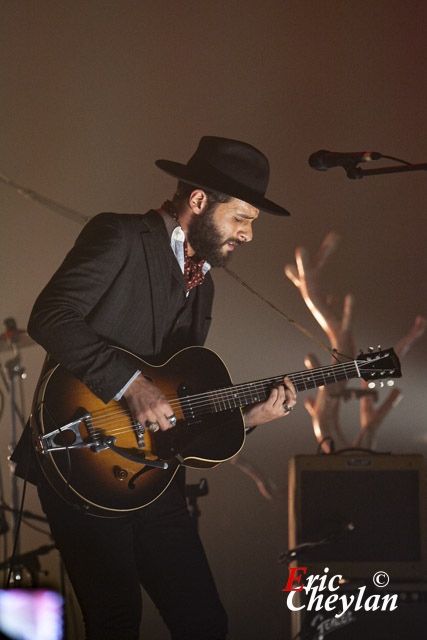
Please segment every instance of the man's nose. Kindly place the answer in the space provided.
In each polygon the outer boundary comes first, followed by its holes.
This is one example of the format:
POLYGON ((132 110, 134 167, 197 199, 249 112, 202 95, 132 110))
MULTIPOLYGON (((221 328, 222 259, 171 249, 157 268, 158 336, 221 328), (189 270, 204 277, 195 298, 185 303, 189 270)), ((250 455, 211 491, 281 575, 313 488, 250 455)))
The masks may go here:
POLYGON ((251 225, 247 225, 244 227, 242 227, 239 231, 238 237, 240 241, 245 242, 249 242, 251 241, 253 237, 253 233, 251 225))

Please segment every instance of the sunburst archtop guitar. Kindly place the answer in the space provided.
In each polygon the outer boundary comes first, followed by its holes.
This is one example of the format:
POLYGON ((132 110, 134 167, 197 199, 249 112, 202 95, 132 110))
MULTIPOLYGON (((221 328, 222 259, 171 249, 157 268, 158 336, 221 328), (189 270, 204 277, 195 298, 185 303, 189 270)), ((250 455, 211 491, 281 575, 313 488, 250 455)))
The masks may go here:
MULTIPOLYGON (((151 381, 163 391, 177 417, 177 426, 166 431, 150 432, 133 419, 124 401, 104 404, 85 385, 59 365, 47 373, 39 383, 31 418, 32 433, 36 454, 46 478, 63 499, 93 515, 108 517, 117 517, 142 508, 154 501, 169 485, 180 465, 199 468, 213 467, 231 458, 239 452, 245 442, 245 430, 241 408, 267 399, 272 387, 283 382, 283 375, 233 386, 227 367, 216 353, 204 347, 190 347, 179 352, 162 366, 152 366, 126 351, 122 350, 151 381)), ((374 380, 401 376, 399 360, 392 349, 359 355, 356 360, 330 366, 288 374, 298 392, 354 378, 374 380)))

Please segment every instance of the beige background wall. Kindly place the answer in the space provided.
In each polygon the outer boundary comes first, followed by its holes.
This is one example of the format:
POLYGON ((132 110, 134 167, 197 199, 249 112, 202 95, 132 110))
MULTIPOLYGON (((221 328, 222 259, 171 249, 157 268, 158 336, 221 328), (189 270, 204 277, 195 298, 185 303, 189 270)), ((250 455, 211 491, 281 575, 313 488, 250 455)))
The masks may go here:
MULTIPOLYGON (((0 5, 2 171, 13 179, 89 216, 101 211, 143 212, 173 194, 174 182, 153 166, 157 157, 186 162, 203 134, 242 138, 263 150, 272 163, 269 196, 293 212, 290 220, 263 215, 256 224, 254 242, 236 253, 231 267, 272 302, 322 336, 283 269, 299 244, 315 252, 327 232, 335 229, 343 238, 325 274, 325 289, 341 295, 352 291, 356 299, 354 330, 358 347, 393 345, 409 330, 417 313, 425 313, 426 176, 423 172, 350 181, 340 167, 322 174, 307 166, 308 155, 317 150, 374 150, 418 163, 427 161, 425 49, 427 5, 422 1, 374 0, 317 2, 313 0, 232 0, 226 1, 113 0, 3 0, 0 5)), ((209 473, 210 495, 201 501, 201 533, 231 620, 231 640, 288 637, 288 617, 281 589, 287 574, 276 558, 287 545, 287 461, 296 453, 315 453, 316 443, 302 400, 290 418, 257 430, 248 441, 245 451, 280 487, 276 500, 267 503, 247 476, 228 464, 209 473)), ((34 299, 77 236, 81 227, 0 184, 1 319, 13 315, 24 328, 34 299)), ((303 368, 304 353, 315 350, 326 364, 329 358, 220 270, 214 273, 217 290, 214 320, 208 344, 224 357, 236 382, 303 368)), ((381 426, 378 449, 398 453, 427 451, 425 383, 426 340, 420 341, 403 362, 404 377, 399 383, 405 398, 381 426)), ((22 352, 28 375, 24 389, 28 407, 43 355, 39 346, 22 352)), ((7 496, 9 481, 6 459, 10 413, 6 410, 1 422, 2 470, 7 496)), ((164 628, 149 604, 144 625, 151 640, 167 638, 164 628)), ((45 543, 47 538, 23 526, 23 545, 26 550, 45 543)), ((349 435, 358 432, 355 406, 345 412, 344 429, 349 435)), ((52 554, 42 562, 56 581, 57 558, 52 554)), ((33 490, 26 507, 39 510, 33 490)))

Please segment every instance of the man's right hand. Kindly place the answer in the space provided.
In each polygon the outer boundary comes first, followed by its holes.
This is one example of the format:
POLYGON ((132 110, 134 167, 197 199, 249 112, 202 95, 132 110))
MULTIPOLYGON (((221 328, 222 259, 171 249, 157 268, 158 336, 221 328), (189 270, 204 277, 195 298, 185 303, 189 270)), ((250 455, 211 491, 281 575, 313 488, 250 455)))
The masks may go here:
POLYGON ((157 430, 156 425, 163 431, 169 429, 173 426, 170 420, 174 413, 161 390, 141 374, 131 384, 124 393, 124 397, 134 418, 140 423, 142 427, 149 428, 151 424, 153 431, 157 430))

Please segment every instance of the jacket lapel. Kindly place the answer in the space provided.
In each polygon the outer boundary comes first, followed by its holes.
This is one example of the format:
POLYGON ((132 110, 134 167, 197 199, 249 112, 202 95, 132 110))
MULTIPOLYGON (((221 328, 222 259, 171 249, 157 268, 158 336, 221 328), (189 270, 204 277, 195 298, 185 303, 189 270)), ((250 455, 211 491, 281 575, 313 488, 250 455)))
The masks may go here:
POLYGON ((209 329, 211 321, 212 307, 214 292, 214 284, 210 273, 207 273, 203 284, 196 287, 196 298, 193 304, 192 338, 195 345, 203 345, 206 339, 209 329))
POLYGON ((161 217, 154 211, 150 211, 142 217, 143 227, 141 234, 141 238, 147 261, 147 269, 150 282, 151 300, 153 315, 154 339, 154 349, 156 353, 160 352, 162 346, 170 294, 172 255, 172 251, 168 239, 168 235, 161 217))

